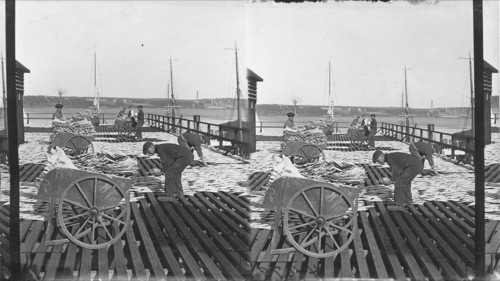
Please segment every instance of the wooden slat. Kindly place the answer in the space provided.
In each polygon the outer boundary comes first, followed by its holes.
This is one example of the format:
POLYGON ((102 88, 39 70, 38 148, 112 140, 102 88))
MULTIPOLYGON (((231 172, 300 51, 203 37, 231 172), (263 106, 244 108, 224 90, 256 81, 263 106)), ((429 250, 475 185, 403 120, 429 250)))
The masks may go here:
POLYGON ((251 249, 250 258, 250 262, 255 263, 263 250, 264 250, 265 245, 272 233, 272 231, 267 229, 261 229, 258 233, 257 237, 253 243, 251 249))
MULTIPOLYGON (((233 248, 229 242, 225 238, 215 227, 202 217, 200 213, 191 205, 188 202, 185 198, 180 198, 183 204, 183 208, 179 208, 180 205, 174 204, 174 206, 179 213, 189 221, 189 225, 194 226, 192 227, 200 226, 200 231, 206 231, 211 238, 215 244, 213 250, 216 251, 220 251, 222 250, 234 265, 242 268, 245 272, 249 272, 251 269, 249 262, 249 257, 248 253, 249 249, 243 245, 239 248, 233 248)), ((198 234, 196 231, 193 233, 198 234)))
MULTIPOLYGON (((207 253, 207 250, 200 244, 203 243, 208 247, 212 246, 215 251, 211 253, 222 263, 227 263, 223 265, 231 277, 242 281, 243 279, 227 259, 217 248, 210 239, 205 236, 202 239, 199 235, 200 241, 193 235, 192 230, 202 232, 196 234, 200 235, 205 232, 196 226, 191 230, 183 221, 178 214, 170 204, 164 204, 162 206, 173 222, 182 236, 189 242, 188 247, 192 249, 193 252, 201 262, 202 266, 206 271, 206 274, 210 274, 210 277, 219 280, 225 280, 225 278, 221 271, 207 253)), ((202 272, 200 272, 202 277, 199 279, 205 279, 202 272)), ((197 263, 197 268, 201 267, 197 263)))
POLYGON ((468 207, 461 203, 453 201, 447 201, 451 204, 454 204, 456 206, 469 216, 472 218, 474 218, 474 211, 473 209, 468 207))
POLYGON ((157 279, 166 278, 165 273, 161 264, 158 256, 150 236, 147 230, 145 222, 143 220, 138 208, 136 204, 131 203, 131 209, 134 217, 136 229, 139 230, 140 237, 139 241, 141 241, 145 248, 147 256, 149 261, 149 265, 151 266, 150 271, 157 279))
POLYGON ((450 263, 441 253, 431 239, 408 212, 402 212, 401 215, 395 212, 394 216, 397 221, 399 226, 402 228, 413 251, 415 251, 418 256, 417 257, 421 259, 420 263, 425 265, 423 267, 427 272, 427 276, 439 276, 433 278, 440 279, 441 274, 438 270, 433 268, 435 263, 439 267, 442 272, 442 275, 448 280, 459 280, 464 278, 466 276, 461 276, 455 272, 450 263), (425 249, 422 249, 417 246, 412 246, 419 240, 425 249), (432 258, 428 257, 426 252, 422 253, 423 250, 427 250, 432 258), (403 217, 406 222, 402 221, 403 217), (427 265, 432 263, 432 266, 427 265), (416 237, 412 234, 415 233, 416 237), (436 272, 430 272, 432 270, 436 272))
POLYGON ((371 262, 373 262, 376 275, 375 277, 382 279, 386 279, 390 277, 388 277, 387 271, 382 258, 380 249, 379 248, 375 237, 374 232, 368 220, 368 213, 365 211, 361 211, 357 214, 361 219, 362 226, 364 239, 367 243, 369 256, 371 256, 371 262))
MULTIPOLYGON (((65 245, 61 243, 54 246, 50 258, 45 267, 44 281, 45 280, 55 280, 56 275, 61 260, 63 247, 65 245)), ((57 235, 57 239, 62 239, 63 237, 60 232, 57 235)))
POLYGON ((468 236, 465 232, 460 229, 452 222, 448 219, 431 204, 429 202, 425 202, 424 205, 435 217, 439 219, 441 223, 445 225, 446 227, 447 228, 453 232, 454 237, 456 237, 461 240, 460 241, 466 245, 468 249, 473 249, 474 245, 474 242, 472 238, 468 236))
MULTIPOLYGON (((303 278, 305 276, 301 273, 305 271, 303 267, 304 267, 304 254, 298 251, 295 251, 293 256, 291 268, 289 275, 294 280, 299 280, 299 278, 303 278)), ((305 235, 301 237, 302 239, 305 235)))
POLYGON ((230 218, 228 216, 225 212, 223 212, 218 208, 204 196, 196 192, 195 196, 206 208, 210 209, 212 214, 214 214, 220 221, 221 222, 229 228, 230 228, 232 232, 237 234, 237 236, 241 239, 246 240, 247 236, 248 236, 248 232, 243 229, 236 223, 230 218))
MULTIPOLYGON (((109 280, 109 271, 108 273, 109 265, 107 249, 108 248, 101 248, 97 250, 98 264, 97 278, 101 280, 109 280)), ((102 243, 106 241, 102 237, 106 237, 106 233, 104 229, 100 226, 98 229, 98 243, 102 243)), ((94 251, 94 255, 95 253, 97 251, 94 251)))
POLYGON ((402 269, 402 267, 400 263, 392 246, 388 236, 377 213, 374 208, 370 208, 369 211, 371 219, 373 223, 373 229, 376 236, 381 245, 380 250, 383 255, 383 260, 387 262, 387 266, 392 273, 394 278, 401 280, 406 280, 406 276, 402 269))
MULTIPOLYGON (((151 210, 158 218, 158 222, 161 228, 165 230, 169 239, 171 239, 173 245, 177 250, 183 261, 185 265, 185 269, 191 273, 195 279, 200 280, 205 278, 205 277, 199 266, 196 261, 191 254, 188 247, 184 242, 179 236, 177 232, 175 227, 171 221, 166 215, 162 208, 159 206, 158 202, 151 193, 146 193, 147 197, 150 201, 151 205, 151 210)), ((145 210, 149 210, 146 205, 147 205, 145 199, 140 199, 141 205, 145 210)), ((146 214, 147 217, 151 215, 146 214)), ((189 241, 190 243, 193 241, 189 241)))
POLYGON ((127 243, 126 244, 126 248, 127 246, 132 262, 133 270, 136 279, 141 280, 146 280, 146 272, 144 266, 135 237, 133 229, 133 224, 136 222, 132 220, 130 225, 127 229, 125 234, 127 243))
POLYGON ((474 228, 472 227, 460 218, 443 204, 442 202, 435 201, 432 203, 439 207, 439 210, 443 212, 447 217, 451 218, 454 223, 461 229, 473 237, 474 235, 474 228))
POLYGON ((361 235, 359 229, 356 235, 354 235, 353 243, 353 247, 354 251, 353 256, 355 257, 359 278, 370 278, 369 270, 368 267, 361 239, 361 235))
MULTIPOLYGON (((307 259, 307 267, 304 278, 306 280, 315 280, 320 279, 320 272, 319 263, 319 259, 314 257, 308 256, 307 259)), ((309 247, 312 247, 316 244, 314 244, 309 247)))
MULTIPOLYGON (((341 277, 344 278, 352 278, 354 277, 351 266, 350 251, 349 247, 347 247, 340 253, 341 261, 341 277)), ((345 244, 347 241, 347 235, 344 230, 341 233, 342 244, 345 244)))
POLYGON ((290 253, 283 253, 278 256, 278 257, 275 264, 274 265, 274 270, 272 271, 271 280, 284 280, 288 278, 288 269, 289 271, 288 264, 288 260, 290 253))
MULTIPOLYGON (((122 240, 121 239, 112 245, 113 249, 113 261, 111 264, 115 263, 115 276, 117 280, 123 280, 128 279, 127 268, 127 262, 124 255, 122 240)), ((118 223, 113 223, 113 235, 117 236, 120 232, 119 228, 118 223)))
POLYGON ((237 203, 243 208, 247 211, 251 211, 250 206, 250 202, 244 198, 237 196, 233 193, 221 191, 220 193, 221 193, 232 199, 233 201, 237 203))
POLYGON ((246 222, 250 219, 250 212, 247 210, 238 205, 237 203, 231 200, 231 199, 221 192, 218 192, 217 195, 223 203, 224 203, 231 208, 238 214, 243 218, 245 219, 245 223, 246 222))
MULTIPOLYGON (((75 267, 75 264, 77 256, 78 246, 74 243, 68 243, 67 246, 65 253, 65 258, 62 270, 57 273, 55 280, 74 280, 73 275, 75 267)), ((72 233, 76 229, 71 229, 72 233)))
POLYGON ((392 220, 384 206, 380 201, 376 203, 380 213, 380 216, 385 225, 390 237, 394 242, 397 252, 400 258, 404 264, 412 280, 421 280, 426 279, 419 265, 406 245, 403 238, 399 232, 398 232, 395 224, 392 220))
POLYGON ((456 272, 461 276, 465 276, 467 273, 466 264, 462 260, 462 259, 454 250, 448 243, 439 229, 440 225, 434 218, 427 220, 412 204, 408 208, 412 216, 412 218, 416 220, 425 232, 430 238, 436 242, 436 245, 440 253, 446 257, 446 258, 451 264, 456 272), (431 221, 435 222, 432 224, 429 222, 431 221))
MULTIPOLYGON (((338 254, 331 256, 324 259, 324 278, 334 278, 335 276, 335 268, 334 264, 335 260, 338 255, 338 254)), ((331 239, 327 239, 325 247, 327 247, 334 250, 335 246, 331 239)), ((298 241, 302 241, 302 240, 305 235, 305 234, 300 237, 298 241)))
POLYGON ((452 247, 454 251, 458 253, 462 260, 463 260, 470 266, 474 266, 474 256, 468 248, 463 246, 465 245, 458 239, 455 234, 451 232, 447 225, 443 224, 441 220, 438 221, 428 209, 423 206, 419 206, 418 210, 422 213, 435 229, 439 231, 439 232, 448 243, 452 247))
MULTIPOLYGON (((20 269, 24 272, 26 271, 25 267, 27 266, 28 259, 27 255, 33 252, 33 247, 41 234, 43 227, 42 229, 44 222, 42 221, 37 221, 29 225, 31 228, 28 234, 27 235, 24 243, 21 243, 20 249, 21 253, 21 262, 22 268, 20 269)), ((25 224, 21 223, 21 226, 27 226, 27 224, 25 224)))
POLYGON ((234 231, 228 228, 224 221, 220 220, 214 213, 217 213, 218 209, 216 210, 209 211, 200 201, 193 197, 190 197, 189 200, 199 211, 208 222, 217 227, 219 231, 228 241, 234 249, 239 249, 247 245, 246 241, 246 237, 241 238, 236 235, 234 231))
POLYGON ((446 207, 447 206, 456 214, 463 218, 464 220, 469 226, 474 227, 475 225, 475 221, 474 217, 469 215, 470 214, 466 212, 462 209, 457 206, 457 204, 449 201, 445 202, 442 204, 446 203, 446 207))
POLYGON ((222 201, 217 198, 216 198, 214 194, 209 192, 202 192, 203 195, 211 199, 212 203, 213 204, 219 208, 223 210, 224 213, 228 215, 231 219, 233 221, 243 226, 245 229, 250 230, 250 226, 248 221, 244 218, 232 210, 229 206, 225 205, 222 201))

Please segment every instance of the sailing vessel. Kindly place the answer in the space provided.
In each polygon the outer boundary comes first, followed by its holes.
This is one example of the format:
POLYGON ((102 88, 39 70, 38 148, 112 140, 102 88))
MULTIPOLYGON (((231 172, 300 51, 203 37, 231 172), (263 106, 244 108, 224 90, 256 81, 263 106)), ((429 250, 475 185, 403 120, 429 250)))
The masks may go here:
POLYGON ((410 119, 414 122, 413 118, 415 114, 411 114, 411 113, 408 101, 408 97, 407 76, 407 70, 408 70, 405 65, 404 72, 404 80, 405 82, 404 87, 404 91, 402 94, 402 101, 401 105, 402 109, 402 113, 399 117, 401 118, 401 125, 404 126, 409 127, 410 125, 410 119))
POLYGON ((180 112, 179 110, 180 106, 176 105, 175 97, 174 97, 173 76, 172 59, 170 56, 169 60, 170 66, 170 83, 167 83, 167 89, 166 106, 164 106, 165 110, 164 109, 165 113, 166 116, 175 118, 177 116, 181 116, 180 112))
POLYGON ((97 113, 98 115, 100 112, 100 94, 98 89, 97 80, 97 65, 96 52, 94 52, 93 71, 94 76, 93 93, 94 98, 93 105, 94 110, 98 112, 97 113))
POLYGON ((331 76, 332 78, 331 71, 331 63, 329 60, 328 69, 328 100, 329 102, 327 114, 325 117, 325 120, 329 121, 333 121, 335 120, 334 107, 334 101, 331 92, 331 76))

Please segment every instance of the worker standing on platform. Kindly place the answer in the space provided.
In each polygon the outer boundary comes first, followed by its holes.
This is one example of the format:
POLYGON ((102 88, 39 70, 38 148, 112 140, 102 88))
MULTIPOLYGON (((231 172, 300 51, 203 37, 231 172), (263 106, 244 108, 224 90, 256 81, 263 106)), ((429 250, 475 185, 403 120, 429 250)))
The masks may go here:
POLYGON ((355 128, 358 127, 359 123, 359 118, 361 117, 357 116, 353 119, 353 120, 351 124, 351 126, 355 128))
POLYGON ((162 165, 162 170, 154 169, 153 172, 154 175, 161 175, 161 171, 165 173, 165 199, 157 198, 161 200, 171 201, 177 197, 183 196, 182 179, 181 180, 182 173, 188 165, 190 165, 193 161, 193 155, 191 150, 179 145, 170 143, 158 144, 156 145, 148 141, 143 146, 143 153, 151 156, 157 153, 160 158, 162 165))
POLYGON ((371 114, 370 128, 370 132, 368 136, 368 143, 370 147, 371 148, 375 148, 375 143, 374 138, 377 131, 377 122, 375 118, 375 114, 371 114))
POLYGON ((436 150, 432 144, 427 142, 417 141, 419 142, 414 142, 410 143, 409 150, 411 154, 421 160, 423 165, 424 165, 425 160, 426 158, 433 171, 437 176, 438 174, 433 159, 433 153, 436 153, 436 150))
POLYGON ((410 154, 398 152, 384 154, 382 151, 378 150, 373 153, 373 163, 377 163, 381 164, 387 163, 392 171, 392 175, 391 179, 383 178, 380 182, 387 185, 393 182, 394 184, 394 200, 395 206, 389 206, 388 209, 400 210, 403 206, 412 204, 411 183, 416 176, 422 172, 423 166, 422 162, 418 159, 410 154))
POLYGON ((142 128, 144 124, 144 116, 143 107, 144 106, 140 105, 136 108, 138 108, 136 129, 136 139, 140 141, 141 140, 143 140, 142 135, 142 128))
POLYGON ((289 112, 288 114, 287 112, 288 119, 285 121, 283 129, 284 128, 295 129, 294 120, 293 121, 295 114, 293 112, 289 112))
POLYGON ((187 148, 191 150, 191 151, 196 150, 201 162, 202 162, 204 166, 208 164, 205 162, 201 146, 201 144, 210 144, 210 138, 207 136, 199 136, 201 135, 194 133, 186 132, 180 135, 179 134, 178 141, 179 145, 180 145, 187 148))
POLYGON ((61 104, 57 104, 55 105, 56 111, 53 113, 52 120, 56 119, 60 120, 64 120, 64 117, 62 115, 62 111, 63 105, 61 104))

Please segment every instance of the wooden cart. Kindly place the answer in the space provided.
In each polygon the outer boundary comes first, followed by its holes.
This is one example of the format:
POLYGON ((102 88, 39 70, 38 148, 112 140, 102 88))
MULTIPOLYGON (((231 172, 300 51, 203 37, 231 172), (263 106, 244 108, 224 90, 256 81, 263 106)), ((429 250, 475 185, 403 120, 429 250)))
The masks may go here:
POLYGON ((304 142, 296 141, 286 141, 283 150, 282 148, 282 153, 286 156, 291 157, 293 163, 300 164, 308 163, 318 161, 321 156, 324 161, 325 159, 325 155, 323 151, 326 148, 326 144, 322 145, 313 144, 304 142))
POLYGON ((130 198, 129 191, 133 180, 107 176, 80 170, 64 168, 57 168, 48 172, 41 183, 37 197, 38 201, 48 205, 48 210, 44 217, 47 222, 46 233, 46 245, 53 245, 65 243, 70 241, 84 248, 93 249, 105 248, 118 241, 130 224, 130 198), (50 240, 52 231, 57 231, 59 235, 65 237, 64 239, 50 240))
POLYGON ((92 143, 94 136, 88 135, 80 135, 72 133, 66 132, 57 132, 54 136, 54 138, 51 144, 53 146, 57 146, 63 149, 68 156, 76 156, 81 154, 90 153, 94 154, 94 147, 92 143))
POLYGON ((332 256, 346 249, 357 233, 357 209, 359 189, 339 184, 333 184, 301 178, 287 177, 282 177, 275 180, 265 193, 262 207, 275 209, 271 250, 272 254, 286 253, 297 250, 308 256, 319 258, 324 258, 332 256), (285 243, 281 249, 276 249, 283 236, 287 238, 286 242, 293 247, 287 247, 285 243))
POLYGON ((367 146, 368 144, 368 138, 369 137, 365 136, 365 131, 363 127, 358 128, 354 128, 350 127, 347 132, 347 137, 350 141, 350 146, 352 147, 356 147, 367 146))
POLYGON ((115 120, 115 129, 118 133, 119 138, 124 139, 132 139, 136 137, 136 130, 134 126, 133 128, 133 123, 130 118, 126 118, 128 119, 121 120, 119 119, 115 120))

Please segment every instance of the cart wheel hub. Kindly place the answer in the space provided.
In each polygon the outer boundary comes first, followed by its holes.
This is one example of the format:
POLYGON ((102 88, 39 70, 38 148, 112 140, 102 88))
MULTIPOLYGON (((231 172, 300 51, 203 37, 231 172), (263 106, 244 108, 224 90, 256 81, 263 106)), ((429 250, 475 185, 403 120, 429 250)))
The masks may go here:
POLYGON ((326 218, 323 216, 321 215, 316 218, 316 223, 318 226, 319 227, 323 227, 326 223, 326 218))
POLYGON ((96 207, 91 207, 89 211, 89 214, 91 218, 97 218, 100 214, 100 212, 98 208, 96 207))

